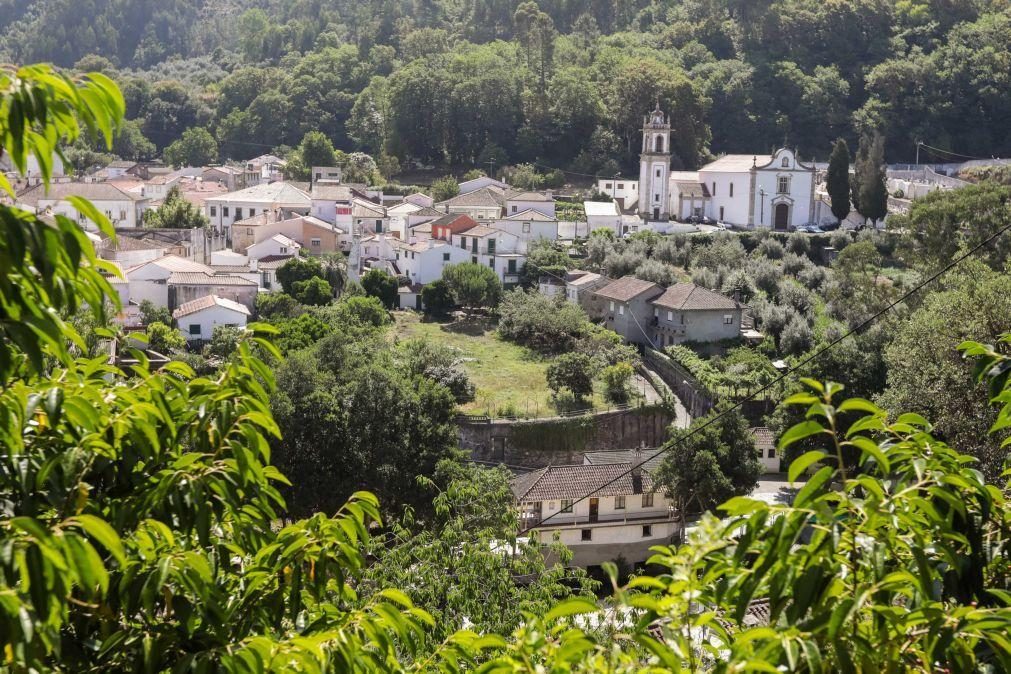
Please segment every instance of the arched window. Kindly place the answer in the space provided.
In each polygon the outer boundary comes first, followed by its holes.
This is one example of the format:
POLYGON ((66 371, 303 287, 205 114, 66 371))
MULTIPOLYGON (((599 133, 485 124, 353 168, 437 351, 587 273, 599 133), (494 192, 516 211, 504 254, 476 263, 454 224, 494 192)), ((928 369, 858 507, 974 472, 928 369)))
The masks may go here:
POLYGON ((664 137, 661 135, 657 135, 655 138, 655 152, 660 153, 664 153, 664 137))
POLYGON ((782 167, 785 168, 789 168, 790 164, 789 159, 789 157, 784 157, 782 160, 782 167))

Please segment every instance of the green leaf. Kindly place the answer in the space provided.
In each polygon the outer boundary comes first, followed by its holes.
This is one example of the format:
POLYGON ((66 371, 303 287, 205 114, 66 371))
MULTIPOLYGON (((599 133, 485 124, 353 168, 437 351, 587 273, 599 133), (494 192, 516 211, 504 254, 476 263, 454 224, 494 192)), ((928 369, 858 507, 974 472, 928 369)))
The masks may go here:
POLYGON ((110 525, 100 518, 92 515, 81 514, 67 520, 67 524, 75 524, 81 527, 91 537, 99 542, 116 560, 121 565, 126 565, 126 556, 120 537, 110 525))
POLYGON ((554 606, 545 616, 545 622, 550 623, 562 618, 574 615, 591 613, 599 611, 599 607, 594 603, 582 598, 570 598, 554 606))
POLYGON ((802 474, 812 465, 824 459, 827 455, 824 451, 818 450, 812 450, 799 457, 790 464, 788 472, 788 478, 791 483, 796 481, 797 477, 802 474))
POLYGON ((821 433, 827 433, 827 431, 818 421, 808 420, 797 424, 786 431, 781 437, 778 444, 779 450, 784 450, 792 444, 810 436, 821 433))

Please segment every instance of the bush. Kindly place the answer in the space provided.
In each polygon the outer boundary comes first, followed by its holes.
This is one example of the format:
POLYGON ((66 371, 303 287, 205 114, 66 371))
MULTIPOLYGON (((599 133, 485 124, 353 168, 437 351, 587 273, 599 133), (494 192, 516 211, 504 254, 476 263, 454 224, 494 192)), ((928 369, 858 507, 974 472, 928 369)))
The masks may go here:
POLYGON ((453 295, 448 283, 442 279, 437 279, 422 288, 421 295, 424 311, 429 314, 437 316, 443 316, 450 312, 455 306, 453 295))
POLYGON ((371 269, 361 277, 361 284, 367 295, 377 298, 388 310, 396 307, 398 300, 398 283, 396 278, 378 269, 371 269))
POLYGON ((457 305, 473 308, 480 307, 494 307, 499 303, 502 292, 501 282, 495 271, 486 266, 473 263, 464 263, 444 266, 442 278, 448 284, 457 305))
POLYGON ((690 265, 692 254, 692 246, 689 239, 682 234, 662 238, 653 248, 653 257, 662 262, 684 268, 686 268, 690 265))
POLYGON ((622 362, 637 363, 641 360, 638 350, 633 346, 624 342, 620 335, 609 329, 591 323, 587 325, 588 333, 576 341, 575 350, 584 353, 594 359, 599 369, 622 362))
POLYGON ((758 316, 760 322, 761 330, 772 337, 778 342, 783 330, 795 315, 795 311, 791 308, 768 302, 760 310, 758 316))
POLYGON ((338 315, 346 321, 376 327, 381 327, 391 322, 389 313, 380 301, 374 297, 358 295, 341 299, 337 306, 338 315))
POLYGON ((716 268, 722 265, 733 267, 740 266, 747 255, 744 247, 737 235, 726 233, 715 236, 710 243, 695 248, 692 264, 698 267, 716 268))
POLYGON ((292 295, 299 303, 309 306, 321 306, 329 303, 333 298, 331 286, 322 277, 313 277, 308 279, 295 282, 292 287, 292 295))
POLYGON ((822 267, 811 265, 800 272, 797 276, 798 280, 802 283, 809 289, 813 291, 817 291, 823 287, 828 277, 828 273, 826 269, 822 267))
POLYGON ((815 301, 809 290, 794 282, 784 282, 780 288, 780 303, 791 307, 800 314, 804 316, 809 316, 815 301))
POLYGON ((784 257, 782 263, 782 270, 784 274, 791 276, 796 276, 804 270, 813 265, 807 257, 792 253, 787 253, 784 257))
POLYGON ((806 320, 798 314, 794 314, 783 330, 780 340, 780 348, 785 354, 794 355, 802 354, 810 349, 813 343, 813 334, 811 329, 806 320))
POLYGON ((270 292, 268 293, 259 293, 256 298, 255 305, 257 316, 265 320, 276 319, 293 318, 301 314, 304 310, 303 306, 294 298, 283 292, 270 292))
POLYGON ((652 282, 666 287, 672 285, 678 281, 678 270, 671 265, 659 261, 655 259, 647 259, 635 271, 635 276, 639 279, 652 282))
POLYGON ((444 345, 420 339, 407 341, 402 347, 408 371, 414 376, 424 376, 446 387, 459 405, 474 400, 476 388, 470 380, 456 352, 444 345))
POLYGON ((773 238, 769 237, 760 242, 756 250, 757 254, 765 257, 771 260, 777 260, 782 258, 784 254, 784 247, 780 242, 773 238))
POLYGON ((771 297, 778 297, 779 285, 782 278, 782 271, 777 265, 766 259, 758 258, 751 263, 750 268, 751 276, 757 288, 771 297))
POLYGON ((319 261, 313 258, 294 257, 277 269, 276 276, 285 293, 295 297, 294 284, 301 281, 305 281, 313 277, 324 278, 324 271, 319 261))
POLYGON ((581 308, 561 297, 548 297, 537 292, 517 289, 505 294, 499 309, 500 321, 497 329, 501 337, 544 353, 558 352, 571 350, 578 339, 588 334, 591 324, 581 308))
POLYGON ((627 401, 629 397, 628 383, 633 374, 633 368, 628 362, 621 362, 604 368, 601 374, 601 378, 605 387, 605 395, 609 401, 619 404, 627 401))
POLYGON ((831 232, 829 239, 830 246, 839 252, 846 248, 853 240, 849 232, 841 229, 831 232))
POLYGON ((225 359, 232 355, 236 350, 242 335, 242 330, 236 327, 231 326, 219 325, 214 328, 211 341, 204 347, 203 354, 205 358, 214 358, 225 359))
POLYGON ((604 268, 606 275, 612 278, 618 278, 632 274, 644 263, 645 257, 642 253, 627 249, 622 251, 615 251, 610 253, 607 257, 604 263, 604 268))
POLYGON ((142 325, 147 327, 156 322, 161 323, 167 326, 171 326, 173 322, 171 312, 165 307, 159 307, 149 300, 144 300, 139 304, 139 309, 141 316, 142 325))
POLYGON ((809 254, 810 250, 810 243, 807 236, 803 233, 795 232, 788 237, 786 245, 786 249, 791 253, 801 256, 805 256, 809 254))
POLYGON ((715 270, 708 268, 697 268, 692 271, 691 279, 694 284, 705 288, 714 290, 722 286, 721 280, 719 274, 715 270))
POLYGON ((557 395, 564 389, 568 389, 578 401, 593 393, 593 384, 592 386, 594 364, 590 357, 581 353, 565 353, 557 358, 548 366, 546 375, 549 388, 557 395))
POLYGON ((750 277, 746 271, 742 269, 738 269, 729 273, 724 280, 722 287, 723 294, 736 298, 741 302, 748 303, 756 293, 756 289, 750 277))
POLYGON ((156 321, 147 326, 146 331, 148 339, 148 348, 159 353, 165 354, 169 354, 175 351, 181 351, 185 349, 186 345, 186 339, 180 331, 160 321, 156 321))

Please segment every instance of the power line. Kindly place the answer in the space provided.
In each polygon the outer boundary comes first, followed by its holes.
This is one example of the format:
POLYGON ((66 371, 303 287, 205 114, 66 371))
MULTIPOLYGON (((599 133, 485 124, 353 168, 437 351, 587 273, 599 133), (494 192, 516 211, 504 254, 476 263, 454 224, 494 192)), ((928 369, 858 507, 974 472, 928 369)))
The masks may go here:
MULTIPOLYGON (((966 259, 1005 233, 1011 231, 1011 224, 993 234, 971 249, 955 259, 949 264, 873 315, 786 371, 768 384, 758 389, 686 434, 681 440, 682 442, 705 429, 727 415, 740 409, 745 403, 755 399, 758 395, 767 391, 830 350, 848 337, 861 331, 875 321, 954 268, 966 259)), ((580 498, 571 502, 573 506, 592 497, 597 493, 667 452, 676 447, 676 443, 660 449, 639 463, 634 465, 580 498)), ((538 528, 562 512, 556 511, 538 523, 538 528)))
POLYGON ((970 160, 986 160, 993 159, 993 157, 981 157, 966 155, 934 147, 921 142, 919 145, 930 150, 934 151, 935 154, 940 153, 943 155, 948 155, 952 157, 970 160))

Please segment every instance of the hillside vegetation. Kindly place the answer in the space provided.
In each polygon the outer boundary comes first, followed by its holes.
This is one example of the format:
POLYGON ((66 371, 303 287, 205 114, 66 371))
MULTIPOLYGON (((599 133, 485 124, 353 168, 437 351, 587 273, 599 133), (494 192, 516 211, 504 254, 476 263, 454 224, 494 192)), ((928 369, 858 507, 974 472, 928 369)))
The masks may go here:
MULTIPOLYGON (((223 158, 243 158, 299 143, 306 131, 322 130, 340 149, 432 163, 472 164, 529 162, 589 174, 609 175, 635 166, 642 116, 657 99, 675 121, 674 164, 692 168, 715 152, 764 152, 786 141, 807 157, 827 158, 831 140, 876 131, 886 136, 889 161, 912 161, 917 140, 959 154, 987 156, 1011 154, 1011 11, 1006 0, 591 0, 334 0, 0 0, 0 58, 23 62, 43 61, 112 73, 127 95, 128 115, 158 152, 194 125, 207 127, 217 139, 223 158)), ((134 143, 124 153, 151 151, 134 143)))

